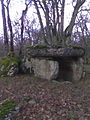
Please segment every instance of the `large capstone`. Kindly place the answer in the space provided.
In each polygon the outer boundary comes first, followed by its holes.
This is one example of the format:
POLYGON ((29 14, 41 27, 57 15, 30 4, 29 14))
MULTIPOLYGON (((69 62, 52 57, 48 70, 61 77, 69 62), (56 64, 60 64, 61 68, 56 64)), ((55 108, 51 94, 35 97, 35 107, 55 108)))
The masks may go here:
POLYGON ((59 71, 59 63, 56 61, 45 59, 32 58, 31 61, 33 69, 35 76, 37 76, 37 77, 49 80, 57 79, 59 71))
POLYGON ((57 48, 59 47, 53 48, 49 47, 51 48, 47 48, 39 49, 40 48, 34 49, 28 49, 27 53, 28 51, 28 55, 32 56, 33 57, 58 57, 56 58, 65 57, 82 57, 85 53, 84 49, 83 48, 81 49, 82 48, 77 48, 63 47, 57 48))

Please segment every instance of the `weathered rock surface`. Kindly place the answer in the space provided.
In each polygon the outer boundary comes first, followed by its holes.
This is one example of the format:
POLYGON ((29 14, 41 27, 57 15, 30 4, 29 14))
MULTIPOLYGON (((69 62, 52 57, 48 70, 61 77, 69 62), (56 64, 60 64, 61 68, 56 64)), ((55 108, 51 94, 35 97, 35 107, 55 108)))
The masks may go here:
POLYGON ((84 78, 83 74, 84 70, 84 62, 82 58, 80 58, 76 61, 73 61, 71 65, 72 70, 73 72, 72 77, 72 81, 79 81, 83 76, 84 78))
POLYGON ((76 82, 80 80, 83 76, 84 69, 83 60, 82 58, 77 58, 79 59, 63 59, 60 61, 59 62, 59 77, 58 75, 59 79, 60 80, 71 81, 76 82))
POLYGON ((6 76, 15 76, 19 71, 19 61, 18 57, 13 54, 15 53, 11 53, 1 59, 0 60, 0 75, 1 77, 6 76))
POLYGON ((41 78, 49 80, 54 80, 63 81, 61 80, 68 81, 76 82, 79 81, 83 76, 83 60, 84 59, 80 58, 76 60, 71 60, 73 59, 65 60, 67 59, 63 60, 64 59, 57 61, 45 59, 33 58, 31 58, 31 62, 32 66, 35 76, 41 78))
POLYGON ((22 60, 20 68, 21 68, 21 72, 24 73, 30 73, 31 71, 31 61, 30 61, 26 59, 27 60, 22 60))
POLYGON ((18 75, 19 69, 14 63, 10 68, 7 73, 8 76, 15 76, 17 73, 18 75))
POLYGON ((0 67, 0 75, 1 77, 6 76, 16 76, 14 75, 18 74, 19 70, 19 67, 15 64, 13 64, 7 67, 5 66, 4 65, 0 67))
POLYGON ((59 71, 59 63, 56 61, 51 60, 41 59, 35 58, 37 59, 32 58, 31 61, 33 69, 35 76, 37 76, 37 77, 49 80, 57 79, 59 71))
POLYGON ((82 57, 84 55, 85 51, 83 49, 79 48, 74 48, 66 47, 62 47, 60 48, 51 48, 37 49, 29 49, 28 51, 28 55, 32 56, 33 57, 82 57))

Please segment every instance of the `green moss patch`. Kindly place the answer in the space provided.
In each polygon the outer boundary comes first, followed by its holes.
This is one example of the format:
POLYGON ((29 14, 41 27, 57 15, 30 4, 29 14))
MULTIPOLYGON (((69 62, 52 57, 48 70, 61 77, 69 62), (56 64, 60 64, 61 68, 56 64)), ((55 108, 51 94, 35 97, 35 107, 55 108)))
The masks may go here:
POLYGON ((37 44, 33 47, 36 48, 42 49, 45 48, 49 48, 45 45, 41 44, 37 44))
POLYGON ((17 106, 17 105, 14 101, 10 100, 12 101, 6 101, 2 104, 0 106, 0 120, 4 120, 5 119, 5 115, 7 115, 13 111, 11 110, 17 106))
POLYGON ((84 48, 80 46, 70 45, 69 47, 73 48, 74 49, 81 49, 85 51, 85 49, 84 48))
POLYGON ((8 55, 4 57, 0 60, 0 76, 7 76, 7 73, 10 68, 14 65, 18 67, 19 63, 20 62, 18 57, 12 52, 11 52, 9 53, 8 54, 8 55))
POLYGON ((48 48, 48 46, 43 44, 37 44, 34 46, 28 46, 27 49, 43 49, 48 48))

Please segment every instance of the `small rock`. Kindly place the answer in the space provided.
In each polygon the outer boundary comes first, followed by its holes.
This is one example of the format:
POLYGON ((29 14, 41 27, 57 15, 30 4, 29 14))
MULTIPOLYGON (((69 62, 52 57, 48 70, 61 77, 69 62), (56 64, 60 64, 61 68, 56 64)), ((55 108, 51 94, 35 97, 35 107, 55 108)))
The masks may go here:
POLYGON ((29 104, 36 104, 36 101, 35 100, 31 100, 30 99, 29 104))

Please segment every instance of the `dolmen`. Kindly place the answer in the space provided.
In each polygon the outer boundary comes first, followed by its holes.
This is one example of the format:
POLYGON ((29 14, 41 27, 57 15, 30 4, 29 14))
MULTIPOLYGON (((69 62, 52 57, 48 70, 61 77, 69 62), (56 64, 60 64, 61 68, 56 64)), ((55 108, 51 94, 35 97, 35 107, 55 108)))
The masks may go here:
POLYGON ((83 57, 85 53, 84 49, 83 48, 75 47, 49 47, 47 48, 32 48, 28 49, 28 56, 30 57, 31 65, 33 71, 35 76, 39 78, 40 78, 51 81, 54 80, 55 80, 62 81, 60 80, 69 81, 78 81, 82 79, 84 70, 84 62, 83 57))

